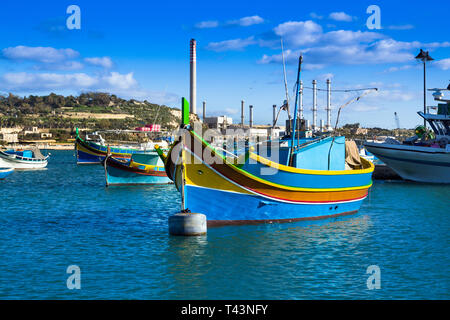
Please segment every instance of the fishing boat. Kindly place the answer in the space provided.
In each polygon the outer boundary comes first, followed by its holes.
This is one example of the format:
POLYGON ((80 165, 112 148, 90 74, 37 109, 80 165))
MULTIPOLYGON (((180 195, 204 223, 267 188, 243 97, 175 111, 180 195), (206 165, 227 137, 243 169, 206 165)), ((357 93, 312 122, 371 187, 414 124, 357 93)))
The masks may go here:
MULTIPOLYGON (((107 155, 108 147, 110 148, 111 155, 113 158, 127 162, 130 161, 132 154, 143 154, 155 152, 154 147, 155 143, 151 142, 135 147, 124 145, 118 146, 108 146, 105 142, 101 135, 97 133, 89 135, 84 139, 81 137, 77 127, 76 134, 75 147, 77 159, 77 164, 95 164, 102 163, 105 159, 107 155)), ((160 144, 165 142, 159 142, 160 144)), ((166 142, 165 146, 167 146, 166 142)))
POLYGON ((206 214, 208 226, 284 222, 322 219, 357 213, 372 184, 371 176, 375 166, 370 162, 360 157, 355 142, 346 157, 346 150, 350 143, 346 144, 345 137, 324 137, 308 139, 300 139, 295 133, 291 133, 292 139, 288 138, 280 141, 268 151, 272 158, 264 157, 248 147, 239 155, 226 154, 210 145, 189 123, 189 103, 182 97, 182 132, 166 156, 157 146, 156 149, 165 164, 166 173, 181 193, 185 212, 196 212, 206 214), (278 161, 272 161, 274 155, 278 155, 278 161))
POLYGON ((20 170, 33 169, 39 169, 47 167, 49 155, 45 156, 43 155, 38 148, 33 148, 29 150, 11 150, 0 151, 0 167, 8 167, 20 170))
POLYGON ((409 138, 402 142, 392 139, 388 139, 383 143, 374 143, 366 142, 365 147, 372 153, 404 179, 418 182, 433 183, 450 183, 450 100, 443 99, 442 91, 450 90, 450 86, 446 89, 433 89, 435 100, 446 103, 439 104, 436 114, 420 112, 417 113, 429 124, 431 131, 424 126, 420 126, 416 127, 414 136, 409 138))
POLYGON ((2 180, 6 178, 8 176, 14 172, 14 168, 0 168, 0 180, 2 180))
POLYGON ((116 159, 112 156, 108 155, 103 162, 105 170, 106 184, 107 186, 114 185, 146 185, 167 184, 172 183, 165 172, 164 164, 156 151, 148 154, 132 154, 129 162, 116 159))

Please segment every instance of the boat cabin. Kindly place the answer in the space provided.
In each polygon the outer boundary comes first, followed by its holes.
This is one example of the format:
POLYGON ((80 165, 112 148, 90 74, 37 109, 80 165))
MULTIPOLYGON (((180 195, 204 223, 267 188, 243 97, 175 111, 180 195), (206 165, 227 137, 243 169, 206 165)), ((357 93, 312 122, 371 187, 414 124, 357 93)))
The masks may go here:
POLYGON ((430 113, 424 114, 423 112, 419 112, 417 113, 427 121, 434 132, 436 136, 436 140, 438 141, 443 138, 445 138, 449 139, 450 137, 450 115, 444 114, 432 114, 428 114, 430 113))

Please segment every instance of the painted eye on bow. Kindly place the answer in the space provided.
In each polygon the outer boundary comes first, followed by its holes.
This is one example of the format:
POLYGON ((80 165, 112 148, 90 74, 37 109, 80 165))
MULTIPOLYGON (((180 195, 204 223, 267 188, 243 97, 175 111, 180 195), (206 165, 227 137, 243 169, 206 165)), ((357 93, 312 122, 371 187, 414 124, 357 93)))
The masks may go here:
POLYGON ((197 171, 199 175, 202 175, 203 173, 203 171, 201 170, 199 170, 197 171))

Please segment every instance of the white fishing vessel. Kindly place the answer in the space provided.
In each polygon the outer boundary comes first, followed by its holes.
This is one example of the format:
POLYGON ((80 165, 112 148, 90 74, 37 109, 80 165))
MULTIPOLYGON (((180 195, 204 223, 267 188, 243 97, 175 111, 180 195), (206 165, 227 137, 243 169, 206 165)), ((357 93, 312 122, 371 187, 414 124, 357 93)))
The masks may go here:
POLYGON ((366 142, 364 145, 366 149, 377 157, 391 168, 404 179, 420 182, 435 183, 450 183, 450 100, 444 100, 442 91, 450 89, 450 84, 447 89, 430 89, 430 91, 434 91, 433 95, 435 100, 441 102, 438 106, 437 113, 431 113, 417 112, 430 126, 432 130, 427 130, 425 126, 418 126, 415 131, 416 135, 402 142, 392 139, 388 139, 385 143, 366 142))
POLYGON ((0 151, 0 167, 5 167, 12 168, 20 170, 31 169, 39 169, 47 167, 49 155, 45 156, 36 148, 31 148, 33 149, 20 151, 10 150, 0 151))

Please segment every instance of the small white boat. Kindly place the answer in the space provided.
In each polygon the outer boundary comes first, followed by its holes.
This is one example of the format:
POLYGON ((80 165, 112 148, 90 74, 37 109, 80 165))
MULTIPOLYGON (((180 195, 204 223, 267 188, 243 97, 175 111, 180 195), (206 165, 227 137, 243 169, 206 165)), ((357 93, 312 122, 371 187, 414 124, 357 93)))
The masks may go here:
POLYGON ((43 156, 41 152, 36 148, 30 149, 32 150, 16 151, 12 150, 0 151, 0 167, 7 167, 16 169, 20 170, 45 168, 47 165, 49 156, 43 156))
POLYGON ((426 120, 430 126, 432 130, 428 130, 423 126, 416 127, 416 135, 408 139, 402 143, 393 139, 387 139, 385 143, 366 142, 364 145, 368 151, 373 154, 392 169, 405 180, 430 183, 450 183, 450 100, 443 100, 440 92, 435 96, 435 100, 447 103, 445 104, 440 104, 437 114, 418 112, 418 114, 426 120))

